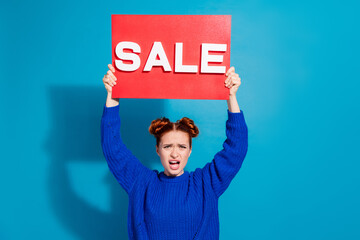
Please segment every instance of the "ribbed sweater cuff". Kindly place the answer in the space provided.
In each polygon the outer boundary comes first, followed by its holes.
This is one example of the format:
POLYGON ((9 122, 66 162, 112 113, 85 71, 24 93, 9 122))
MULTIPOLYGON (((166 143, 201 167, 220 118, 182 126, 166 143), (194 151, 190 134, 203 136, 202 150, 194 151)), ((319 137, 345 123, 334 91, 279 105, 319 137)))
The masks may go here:
POLYGON ((228 110, 227 109, 228 115, 228 119, 229 123, 231 123, 242 126, 246 127, 246 125, 243 112, 241 109, 240 113, 235 113, 231 112, 228 110))
POLYGON ((115 119, 119 119, 119 105, 112 107, 106 107, 106 105, 104 105, 103 114, 103 118, 111 120, 115 119))

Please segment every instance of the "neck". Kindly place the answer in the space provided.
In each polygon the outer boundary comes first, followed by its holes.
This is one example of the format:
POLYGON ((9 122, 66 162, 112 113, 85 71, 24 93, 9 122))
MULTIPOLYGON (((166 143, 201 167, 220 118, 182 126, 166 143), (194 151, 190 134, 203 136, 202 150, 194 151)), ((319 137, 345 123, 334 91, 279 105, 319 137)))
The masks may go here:
POLYGON ((164 174, 167 176, 172 177, 176 177, 181 176, 184 172, 184 171, 183 169, 180 173, 174 176, 175 175, 172 175, 166 171, 164 171, 164 174))

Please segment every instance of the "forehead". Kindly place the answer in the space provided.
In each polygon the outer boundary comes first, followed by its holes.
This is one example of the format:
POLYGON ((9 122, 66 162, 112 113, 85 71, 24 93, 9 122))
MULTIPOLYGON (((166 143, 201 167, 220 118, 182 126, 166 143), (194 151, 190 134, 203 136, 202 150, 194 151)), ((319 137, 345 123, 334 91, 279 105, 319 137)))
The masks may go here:
POLYGON ((188 144, 189 142, 189 134, 185 132, 176 130, 172 130, 172 131, 167 132, 160 138, 161 143, 166 144, 175 143, 188 144))

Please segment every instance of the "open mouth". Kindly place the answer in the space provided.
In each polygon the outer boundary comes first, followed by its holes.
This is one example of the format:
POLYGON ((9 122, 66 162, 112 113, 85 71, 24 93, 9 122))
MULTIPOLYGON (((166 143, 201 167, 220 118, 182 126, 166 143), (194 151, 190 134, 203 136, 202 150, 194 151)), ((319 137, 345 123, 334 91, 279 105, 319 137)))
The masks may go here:
POLYGON ((171 160, 169 161, 170 165, 170 168, 173 170, 178 170, 180 165, 180 161, 176 160, 171 160))
POLYGON ((175 160, 171 160, 168 162, 172 165, 178 164, 181 162, 176 160, 175 160))

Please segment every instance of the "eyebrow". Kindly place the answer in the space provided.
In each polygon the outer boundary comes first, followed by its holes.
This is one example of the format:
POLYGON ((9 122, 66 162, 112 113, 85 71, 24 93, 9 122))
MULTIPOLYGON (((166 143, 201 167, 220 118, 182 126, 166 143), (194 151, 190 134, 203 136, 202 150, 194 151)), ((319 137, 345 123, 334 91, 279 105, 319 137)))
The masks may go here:
MULTIPOLYGON (((162 145, 164 146, 173 146, 173 144, 172 143, 166 144, 166 143, 162 145)), ((176 144, 179 146, 188 146, 188 144, 176 144)))

